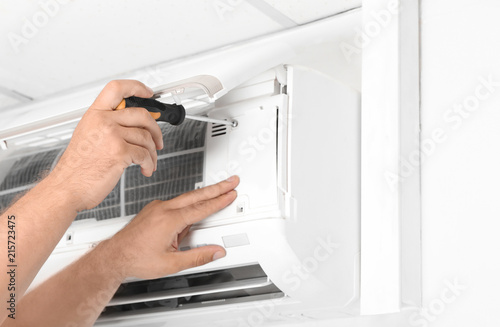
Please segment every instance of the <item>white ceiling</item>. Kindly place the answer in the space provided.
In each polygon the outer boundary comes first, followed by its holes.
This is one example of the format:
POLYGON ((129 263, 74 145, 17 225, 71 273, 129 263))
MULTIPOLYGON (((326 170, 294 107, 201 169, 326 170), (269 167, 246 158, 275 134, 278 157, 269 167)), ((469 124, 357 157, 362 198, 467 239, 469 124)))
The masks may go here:
POLYGON ((360 6, 361 0, 165 0, 103 0, 43 0, 39 1, 17 0, 1 0, 0 5, 0 57, 0 108, 42 97, 98 80, 109 79, 132 70, 171 60, 300 25, 360 6))

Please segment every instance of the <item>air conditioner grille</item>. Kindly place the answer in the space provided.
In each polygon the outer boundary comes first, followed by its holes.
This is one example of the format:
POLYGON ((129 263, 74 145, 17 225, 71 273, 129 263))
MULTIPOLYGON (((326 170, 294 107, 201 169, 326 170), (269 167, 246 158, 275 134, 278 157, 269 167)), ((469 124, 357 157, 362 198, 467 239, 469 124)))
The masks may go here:
POLYGON ((227 125, 222 124, 218 124, 212 123, 211 130, 211 137, 215 137, 219 136, 224 135, 227 133, 227 125))
POLYGON ((284 295, 267 277, 259 264, 225 269, 206 272, 141 281, 122 284, 100 317, 98 321, 117 319, 127 316, 145 313, 170 311, 249 301, 283 297, 284 295))

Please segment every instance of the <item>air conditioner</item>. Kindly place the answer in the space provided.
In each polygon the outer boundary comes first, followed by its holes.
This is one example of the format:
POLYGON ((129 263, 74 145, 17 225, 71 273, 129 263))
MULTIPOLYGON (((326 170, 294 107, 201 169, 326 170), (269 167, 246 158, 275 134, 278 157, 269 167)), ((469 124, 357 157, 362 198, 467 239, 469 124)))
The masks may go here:
MULTIPOLYGON (((129 167, 115 188, 99 206, 79 214, 36 278, 34 286, 122 228, 146 204, 155 199, 169 199, 188 191, 215 183, 233 174, 241 176, 237 199, 228 207, 193 226, 192 231, 180 246, 180 251, 212 243, 226 247, 227 257, 212 263, 152 281, 126 280, 97 321, 97 326, 163 326, 167 323, 194 326, 253 326, 263 319, 270 321, 297 321, 359 314, 360 190, 360 93, 335 76, 335 58, 327 58, 337 46, 342 30, 351 30, 359 19, 359 13, 353 12, 245 44, 154 68, 147 77, 143 70, 129 77, 170 81, 153 87, 160 101, 182 103, 190 113, 239 122, 236 127, 187 120, 180 126, 161 125, 166 146, 158 154, 158 171, 150 178, 143 177, 138 166, 129 167), (333 62, 331 71, 316 69, 321 61, 327 66, 333 62)), ((32 187, 44 172, 54 168, 82 114, 103 85, 99 85, 63 94, 5 112, 0 118, 5 123, 0 129, 0 210, 4 209, 14 198, 32 187)))

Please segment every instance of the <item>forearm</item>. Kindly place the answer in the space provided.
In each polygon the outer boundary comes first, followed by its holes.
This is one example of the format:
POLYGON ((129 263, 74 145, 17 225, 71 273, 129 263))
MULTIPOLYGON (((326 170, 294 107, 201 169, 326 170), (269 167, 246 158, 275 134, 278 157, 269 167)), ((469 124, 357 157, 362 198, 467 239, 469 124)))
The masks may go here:
MULTIPOLYGON (((17 302, 22 297, 39 270, 61 238, 68 227, 75 218, 77 205, 72 198, 67 186, 63 185, 62 179, 50 175, 20 199, 0 217, 0 249, 2 266, 6 269, 8 264, 16 270, 15 283, 15 291, 7 294, 2 291, 0 301, 4 304, 11 293, 15 293, 17 302), (10 240, 11 249, 10 256, 8 256, 7 249, 8 240, 10 240), (16 236, 8 239, 9 235, 13 236, 14 232, 16 236), (12 222, 8 224, 9 217, 12 222)), ((6 290, 9 283, 9 275, 0 273, 1 289, 6 290)), ((7 311, 1 310, 0 319, 5 315, 7 311)))
MULTIPOLYGON (((145 108, 128 108, 118 111, 113 111, 126 97, 135 96, 147 98, 153 96, 153 91, 138 81, 123 80, 110 82, 103 90, 89 109, 84 115, 75 129, 71 140, 53 172, 0 217, 0 267, 0 302, 5 304, 13 292, 18 303, 30 284, 79 211, 94 208, 108 195, 119 180, 124 170, 133 163, 141 166, 141 172, 146 176, 151 176, 156 166, 157 156, 156 150, 163 148, 163 139, 161 129, 145 108), (15 217, 15 247, 15 261, 11 262, 7 252, 12 250, 8 247, 9 217, 15 217), (10 290, 11 277, 6 273, 6 268, 15 269, 15 291, 10 290)), ((0 310, 0 323, 7 314, 8 310, 0 310)))
POLYGON ((94 249, 26 295, 19 304, 16 320, 7 319, 1 327, 24 326, 56 327, 61 326, 92 326, 97 318, 118 288, 123 278, 116 266, 116 255, 107 245, 106 240, 94 249))

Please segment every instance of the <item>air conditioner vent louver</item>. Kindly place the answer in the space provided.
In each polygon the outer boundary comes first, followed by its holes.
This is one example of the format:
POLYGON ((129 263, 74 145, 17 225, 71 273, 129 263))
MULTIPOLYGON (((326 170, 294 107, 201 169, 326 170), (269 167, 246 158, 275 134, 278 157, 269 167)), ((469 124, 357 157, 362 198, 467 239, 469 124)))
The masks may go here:
POLYGON ((211 132, 211 137, 215 137, 219 136, 224 135, 227 133, 227 125, 222 124, 218 124, 212 123, 211 132))
POLYGON ((144 313, 161 312, 203 307, 283 297, 284 295, 267 277, 259 264, 179 276, 168 277, 152 280, 148 280, 122 284, 100 317, 98 322, 122 318, 126 316, 135 315, 144 313))

